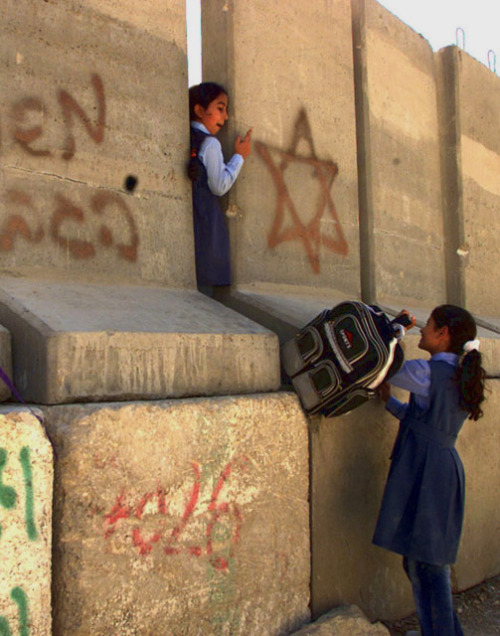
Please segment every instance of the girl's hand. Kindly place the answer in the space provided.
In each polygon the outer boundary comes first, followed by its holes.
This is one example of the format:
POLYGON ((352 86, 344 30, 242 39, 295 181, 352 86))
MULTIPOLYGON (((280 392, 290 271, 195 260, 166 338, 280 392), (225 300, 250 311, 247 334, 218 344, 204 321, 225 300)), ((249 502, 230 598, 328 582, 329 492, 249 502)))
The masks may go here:
POLYGON ((237 136, 234 147, 235 153, 239 154, 245 159, 250 155, 251 151, 251 139, 252 129, 247 131, 247 132, 244 138, 242 140, 241 136, 237 136))
POLYGON ((384 382, 377 388, 376 392, 378 397, 381 398, 385 403, 391 396, 391 388, 389 383, 388 382, 384 382))
POLYGON ((410 316, 410 313, 406 310, 401 310, 397 316, 398 317, 404 315, 406 315, 409 319, 411 321, 410 324, 404 326, 406 332, 407 331, 411 329, 415 326, 416 322, 416 316, 410 316))

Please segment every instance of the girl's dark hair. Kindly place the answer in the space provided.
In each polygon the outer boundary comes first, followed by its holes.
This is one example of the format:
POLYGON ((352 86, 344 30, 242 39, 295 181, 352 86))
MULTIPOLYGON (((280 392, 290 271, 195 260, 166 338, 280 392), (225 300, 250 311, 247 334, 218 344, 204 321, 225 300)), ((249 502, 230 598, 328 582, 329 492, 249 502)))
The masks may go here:
POLYGON ((457 371, 457 381, 460 392, 460 406, 469 413, 469 419, 478 420, 483 414, 481 405, 485 398, 484 393, 486 373, 482 366, 482 356, 479 351, 473 350, 465 354, 463 348, 466 342, 476 339, 477 329, 475 321, 471 314, 463 308, 453 305, 442 305, 435 308, 431 314, 437 328, 448 327, 450 338, 450 344, 449 351, 463 357, 457 371))
POLYGON ((189 99, 190 121, 196 121, 197 117, 194 111, 195 106, 198 104, 205 108, 220 95, 223 94, 227 95, 227 92, 224 87, 216 83, 210 82, 204 82, 194 86, 189 89, 189 99))

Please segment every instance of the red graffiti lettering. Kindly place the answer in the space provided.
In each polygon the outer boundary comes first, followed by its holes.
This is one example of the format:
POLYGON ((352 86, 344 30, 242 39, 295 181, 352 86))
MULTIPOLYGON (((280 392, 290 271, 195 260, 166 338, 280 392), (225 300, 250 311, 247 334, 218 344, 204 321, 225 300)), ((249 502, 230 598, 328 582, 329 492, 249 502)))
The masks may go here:
POLYGON ((14 131, 14 138, 21 146, 25 151, 34 156, 47 156, 52 154, 49 149, 34 149, 30 145, 43 135, 43 129, 39 124, 30 128, 20 128, 19 124, 26 124, 29 117, 30 113, 35 113, 43 116, 44 107, 41 101, 37 98, 27 97, 14 104, 12 108, 12 115, 15 123, 18 124, 14 131))
MULTIPOLYGON (((135 223, 132 215, 126 203, 116 194, 104 192, 99 192, 93 196, 91 206, 93 211, 99 215, 104 215, 105 209, 115 204, 123 214, 128 227, 130 238, 129 243, 118 243, 116 247, 120 257, 126 260, 133 262, 137 261, 137 255, 139 239, 135 223)), ((111 247, 114 242, 112 231, 105 225, 101 225, 99 232, 99 237, 101 245, 105 247, 111 247)))
POLYGON ((130 508, 124 504, 124 493, 121 493, 116 499, 116 501, 110 512, 104 515, 105 537, 107 538, 115 532, 116 526, 119 520, 130 518, 130 508))
MULTIPOLYGON (((106 102, 103 82, 98 74, 91 74, 91 85, 95 94, 97 115, 94 123, 82 107, 68 91, 61 89, 57 96, 59 105, 61 109, 66 134, 64 140, 62 157, 67 161, 72 159, 76 151, 76 144, 74 134, 75 119, 80 119, 87 133, 94 142, 98 144, 103 143, 106 124, 106 102)), ((43 118, 47 110, 44 104, 38 97, 28 96, 14 103, 11 111, 14 124, 14 139, 28 154, 39 157, 52 156, 52 151, 47 148, 41 148, 34 146, 35 142, 41 138, 44 133, 42 125, 43 118)))
POLYGON ((214 568, 223 571, 228 570, 236 546, 240 539, 243 516, 237 504, 233 501, 221 501, 222 492, 232 473, 238 467, 243 472, 246 468, 246 459, 241 457, 227 464, 219 476, 213 489, 206 511, 200 510, 201 468, 196 462, 192 462, 194 481, 187 497, 182 515, 171 531, 167 531, 168 521, 173 518, 170 512, 165 490, 159 487, 156 492, 145 493, 140 499, 136 506, 129 506, 125 503, 123 493, 117 498, 110 512, 104 515, 104 537, 108 540, 115 532, 118 524, 134 518, 143 522, 146 507, 149 511, 149 518, 157 518, 157 528, 149 531, 147 536, 139 524, 134 525, 131 532, 132 544, 140 555, 145 556, 152 552, 155 545, 161 544, 163 553, 167 556, 186 554, 199 557, 205 554, 214 568), (182 542, 182 536, 189 523, 193 520, 196 512, 198 520, 208 514, 209 519, 205 523, 205 545, 188 545, 182 542), (228 533, 227 520, 235 527, 228 533), (156 499, 156 510, 150 508, 156 499), (217 527, 222 531, 218 537, 217 527))
MULTIPOLYGON (((57 244, 63 247, 74 259, 88 259, 96 256, 98 244, 105 248, 112 248, 115 244, 111 223, 130 237, 127 242, 118 242, 115 247, 118 258, 134 263, 138 258, 139 238, 134 218, 127 204, 115 193, 100 192, 92 196, 90 206, 93 214, 101 217, 110 215, 111 211, 117 211, 107 224, 93 228, 92 218, 85 214, 83 209, 61 194, 55 193, 55 208, 48 220, 49 231, 48 235, 57 244), (97 236, 93 241, 74 237, 83 227, 87 228, 90 224, 89 232, 94 231, 97 236), (124 230, 122 218, 125 222, 124 230), (71 231, 76 225, 76 230, 71 231)), ((0 251, 12 251, 19 236, 30 243, 40 243, 47 234, 41 219, 34 230, 24 216, 42 218, 34 205, 30 196, 17 190, 9 190, 6 194, 7 206, 24 208, 24 214, 16 213, 8 215, 0 230, 0 251)))
POLYGON ((58 98, 63 114, 64 121, 67 129, 67 134, 64 146, 63 158, 68 161, 74 156, 76 145, 73 133, 73 112, 81 120, 89 136, 97 143, 102 143, 104 136, 106 117, 106 109, 104 89, 103 83, 98 74, 92 74, 91 83, 96 96, 98 113, 97 118, 97 122, 94 126, 83 109, 67 91, 60 89, 58 98))
POLYGON ((95 256, 95 250, 93 246, 90 242, 61 235, 61 227, 64 222, 69 220, 74 221, 80 224, 84 224, 84 214, 82 210, 74 205, 67 199, 61 195, 55 195, 58 205, 51 218, 50 229, 51 235, 55 242, 63 246, 76 258, 89 258, 95 256))
MULTIPOLYGON (((0 233, 0 249, 4 251, 10 251, 13 249, 17 235, 21 236, 27 241, 33 243, 38 243, 44 238, 44 231, 41 223, 39 223, 36 229, 32 231, 27 222, 21 214, 13 214, 8 216, 0 233)), ((30 211, 32 216, 35 209, 33 205, 30 197, 16 190, 9 190, 6 195, 7 203, 13 206, 21 206, 26 208, 30 211)))
MULTIPOLYGON (((209 510, 212 514, 212 518, 207 526, 206 535, 206 548, 212 564, 215 569, 222 570, 227 570, 229 566, 229 561, 232 557, 234 552, 234 547, 239 541, 242 522, 242 515, 236 503, 230 504, 226 502, 219 502, 219 497, 222 489, 229 477, 234 467, 234 463, 229 463, 225 468, 221 474, 214 489, 209 506, 209 510), (213 533, 215 525, 220 523, 220 519, 223 514, 227 515, 231 514, 231 507, 236 523, 234 531, 230 544, 229 553, 227 557, 218 556, 214 555, 213 538, 213 533)), ((246 459, 242 457, 242 466, 244 470, 246 466, 246 459)))

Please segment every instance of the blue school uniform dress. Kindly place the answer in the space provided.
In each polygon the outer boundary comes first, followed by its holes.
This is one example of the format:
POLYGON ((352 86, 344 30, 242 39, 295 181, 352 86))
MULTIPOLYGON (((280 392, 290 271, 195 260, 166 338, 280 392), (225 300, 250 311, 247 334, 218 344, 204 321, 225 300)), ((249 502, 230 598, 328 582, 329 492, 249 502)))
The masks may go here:
POLYGON ((419 562, 440 566, 450 564, 456 561, 464 514, 465 492, 465 478, 463 466, 455 447, 457 436, 468 414, 459 405, 459 391, 454 381, 459 356, 447 352, 434 355, 429 361, 419 360, 407 361, 402 370, 391 379, 390 383, 405 388, 414 388, 421 394, 411 393, 409 404, 403 405, 391 396, 385 407, 402 421, 393 451, 392 460, 373 540, 374 544, 419 562))
POLYGON ((224 216, 217 198, 226 193, 232 185, 238 175, 244 160, 241 155, 235 154, 225 165, 219 141, 209 133, 205 126, 197 122, 191 122, 191 157, 188 171, 192 181, 193 216, 197 286, 210 286, 231 285, 229 243, 229 235, 224 216))

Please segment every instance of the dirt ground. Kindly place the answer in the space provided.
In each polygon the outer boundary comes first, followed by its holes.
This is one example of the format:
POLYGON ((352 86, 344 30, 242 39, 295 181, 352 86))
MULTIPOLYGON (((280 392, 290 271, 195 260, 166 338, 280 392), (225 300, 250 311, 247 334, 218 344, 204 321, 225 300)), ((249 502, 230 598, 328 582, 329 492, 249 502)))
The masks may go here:
MULTIPOLYGON (((500 634, 500 575, 484 582, 477 586, 463 592, 454 595, 455 607, 459 616, 465 636, 495 636, 500 634)), ((392 636, 399 636, 409 630, 418 629, 418 621, 415 614, 404 619, 390 623, 384 622, 392 636)))

